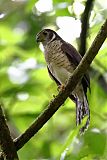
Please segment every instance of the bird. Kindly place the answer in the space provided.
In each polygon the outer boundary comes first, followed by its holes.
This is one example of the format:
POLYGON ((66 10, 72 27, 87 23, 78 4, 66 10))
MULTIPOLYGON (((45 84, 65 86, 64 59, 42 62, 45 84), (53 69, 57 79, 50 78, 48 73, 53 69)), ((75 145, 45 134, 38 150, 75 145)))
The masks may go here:
MULTIPOLYGON (((82 57, 76 49, 75 47, 74 47, 69 43, 63 40, 54 30, 48 29, 42 29, 36 36, 36 41, 42 43, 44 50, 45 51, 43 51, 47 66, 48 71, 50 76, 56 83, 58 87, 63 89, 73 72, 81 61, 82 57)), ((87 130, 90 123, 90 112, 88 100, 87 95, 87 89, 91 90, 90 89, 90 78, 88 73, 85 73, 83 77, 78 83, 74 90, 70 93, 69 97, 76 105, 76 124, 77 126, 81 124, 83 119, 83 118, 87 116, 86 123, 80 128, 80 132, 83 133, 87 130)))

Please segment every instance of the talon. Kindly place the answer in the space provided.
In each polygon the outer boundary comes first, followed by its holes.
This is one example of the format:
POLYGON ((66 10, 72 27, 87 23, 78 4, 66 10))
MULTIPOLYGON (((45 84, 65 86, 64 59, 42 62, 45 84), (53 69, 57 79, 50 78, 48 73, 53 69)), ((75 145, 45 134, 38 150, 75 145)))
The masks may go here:
POLYGON ((63 91, 65 89, 65 85, 64 84, 60 84, 62 85, 58 86, 58 91, 63 91))

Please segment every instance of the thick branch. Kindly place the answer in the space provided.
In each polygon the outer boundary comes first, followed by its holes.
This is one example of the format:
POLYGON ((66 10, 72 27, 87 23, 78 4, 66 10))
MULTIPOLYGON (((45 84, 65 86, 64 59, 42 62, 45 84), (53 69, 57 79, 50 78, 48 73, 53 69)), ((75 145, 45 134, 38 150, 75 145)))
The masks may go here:
POLYGON ((60 92, 59 93, 54 100, 51 101, 45 111, 44 110, 41 114, 33 123, 24 133, 14 140, 14 144, 15 144, 17 150, 18 150, 24 146, 26 142, 27 143, 43 126, 53 115, 59 108, 64 102, 72 91, 73 91, 75 87, 86 71, 89 67, 94 58, 97 54, 100 48, 105 40, 107 36, 107 19, 99 32, 91 46, 83 58, 78 66, 75 70, 71 77, 70 78, 68 83, 64 90, 60 92))
POLYGON ((18 158, 15 146, 14 145, 12 138, 11 138, 9 130, 7 125, 6 122, 2 109, 1 104, 0 107, 0 146, 3 152, 2 158, 1 156, 0 159, 3 159, 3 157, 7 160, 18 160, 18 158))
POLYGON ((83 57, 86 51, 86 42, 87 34, 89 26, 89 20, 90 14, 93 4, 94 0, 87 0, 86 3, 84 11, 81 18, 81 23, 82 23, 81 27, 80 42, 79 52, 83 57))

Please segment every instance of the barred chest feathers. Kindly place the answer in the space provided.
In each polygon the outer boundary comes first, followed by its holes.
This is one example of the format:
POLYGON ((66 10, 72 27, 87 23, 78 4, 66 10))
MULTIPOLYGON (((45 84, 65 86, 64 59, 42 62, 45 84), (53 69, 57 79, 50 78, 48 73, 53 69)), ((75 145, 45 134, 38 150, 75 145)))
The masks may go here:
MULTIPOLYGON (((36 38, 37 40, 37 42, 41 42, 43 44, 45 51, 44 49, 44 53, 46 61, 48 68, 49 73, 56 83, 61 86, 61 84, 65 85, 71 75, 76 67, 80 62, 82 58, 78 53, 73 46, 63 40, 55 31, 49 29, 45 29, 38 33, 36 38)), ((79 130, 82 134, 88 127, 90 120, 90 113, 87 96, 87 88, 90 88, 90 82, 89 78, 87 74, 85 74, 81 80, 80 78, 80 80, 76 87, 70 95, 69 98, 73 100, 75 102, 76 106, 76 123, 77 125, 81 124, 82 121, 85 116, 87 116, 87 120, 86 123, 81 125, 83 127, 79 130)))
POLYGON ((44 48, 45 50, 45 57, 48 67, 49 68, 51 72, 55 77, 61 84, 65 84, 66 82, 69 78, 74 69, 66 55, 61 49, 62 42, 60 40, 56 40, 52 42, 47 44, 44 48))

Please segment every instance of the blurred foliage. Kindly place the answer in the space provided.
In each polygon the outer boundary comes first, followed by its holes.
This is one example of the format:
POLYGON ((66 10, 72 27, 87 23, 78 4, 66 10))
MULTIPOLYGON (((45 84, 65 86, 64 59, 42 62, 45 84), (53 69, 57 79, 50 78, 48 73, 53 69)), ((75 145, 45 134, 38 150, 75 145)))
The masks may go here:
MULTIPOLYGON (((37 32, 46 27, 56 30, 60 28, 59 27, 56 22, 57 17, 68 16, 80 20, 83 10, 76 9, 76 4, 78 4, 84 8, 85 2, 84 0, 66 0, 68 1, 55 0, 51 1, 47 0, 46 1, 40 0, 42 9, 51 2, 51 9, 43 12, 38 9, 37 5, 38 1, 36 0, 0 0, 0 102, 3 104, 6 115, 12 136, 15 138, 20 134, 25 131, 32 122, 42 111, 57 92, 56 86, 49 77, 47 71, 44 57, 35 39, 37 32)), ((66 143, 67 138, 76 127, 75 122, 75 104, 69 100, 66 101, 62 107, 39 132, 39 133, 30 140, 22 149, 18 151, 19 158, 22 160, 43 159, 56 159, 61 155, 61 160, 99 160, 106 160, 107 158, 107 109, 107 41, 106 41, 91 66, 94 69, 91 73, 91 94, 88 95, 91 112, 91 123, 87 132, 81 136, 77 136, 77 132, 74 133, 69 140, 70 147, 61 153, 66 143), (102 74, 103 81, 99 81, 99 78, 102 74)), ((90 22, 89 33, 87 37, 88 48, 90 46, 107 15, 107 4, 105 0, 96 0, 91 13, 90 22)), ((71 42, 77 46, 77 38, 71 42)), ((71 32, 75 31, 75 27, 71 32)))

